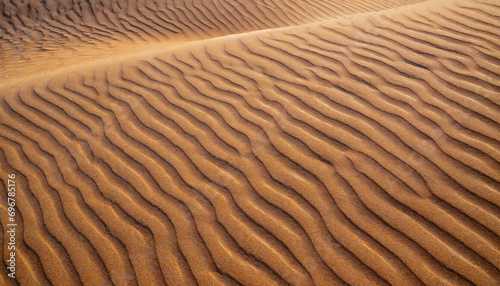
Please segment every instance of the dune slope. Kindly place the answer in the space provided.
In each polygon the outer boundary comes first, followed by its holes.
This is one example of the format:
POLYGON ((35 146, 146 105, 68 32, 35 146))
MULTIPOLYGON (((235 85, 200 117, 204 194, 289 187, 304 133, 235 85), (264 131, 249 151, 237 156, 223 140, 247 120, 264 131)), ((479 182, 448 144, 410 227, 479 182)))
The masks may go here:
POLYGON ((423 1, 421 0, 381 1, 377 0, 255 0, 168 0, 151 1, 137 0, 104 0, 94 1, 82 0, 58 1, 54 0, 40 1, 1 0, 0 5, 0 61, 2 65, 0 72, 0 80, 17 78, 21 75, 34 74, 61 66, 73 65, 85 61, 91 61, 97 58, 140 51, 148 48, 152 45, 166 46, 184 42, 273 28, 291 26, 331 19, 353 14, 378 11, 423 1))
MULTIPOLYGON (((3 81, 0 90, 0 200, 7 201, 5 183, 8 174, 16 173, 19 228, 17 233, 18 283, 22 285, 165 285, 497 285, 500 280, 500 5, 497 1, 430 1, 410 6, 299 25, 185 42, 167 49, 155 48, 42 74, 28 80, 3 81)), ((7 226, 6 205, 0 203, 0 215, 3 231, 7 226)), ((0 283, 13 283, 2 265, 0 283)))

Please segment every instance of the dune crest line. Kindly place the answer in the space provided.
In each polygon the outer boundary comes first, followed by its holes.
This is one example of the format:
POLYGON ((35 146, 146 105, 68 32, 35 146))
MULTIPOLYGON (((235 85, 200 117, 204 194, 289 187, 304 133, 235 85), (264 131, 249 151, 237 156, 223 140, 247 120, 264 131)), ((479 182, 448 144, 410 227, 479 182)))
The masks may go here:
POLYGON ((161 46, 167 47, 175 44, 274 28, 293 26, 343 17, 355 14, 384 10, 420 2, 424 0, 408 0, 385 2, 374 0, 368 1, 290 0, 218 0, 214 1, 204 0, 145 1, 137 0, 128 1, 116 0, 83 1, 79 0, 63 1, 50 0, 46 1, 1 0, 0 5, 0 61, 2 65, 0 72, 0 81, 17 78, 21 75, 31 75, 58 68, 134 52, 161 46))

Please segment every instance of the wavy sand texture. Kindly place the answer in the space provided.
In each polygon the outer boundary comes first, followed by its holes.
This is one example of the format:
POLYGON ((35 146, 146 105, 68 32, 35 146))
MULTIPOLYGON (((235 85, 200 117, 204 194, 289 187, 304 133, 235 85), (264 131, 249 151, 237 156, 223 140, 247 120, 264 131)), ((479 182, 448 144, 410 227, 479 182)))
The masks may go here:
MULTIPOLYGON (((4 182, 10 172, 18 175, 18 283, 22 285, 196 285, 499 285, 500 274, 500 3, 496 1, 431 1, 405 7, 315 23, 182 43, 167 50, 157 49, 106 59, 84 66, 41 75, 33 81, 3 82, 0 91, 0 177, 4 182)), ((349 1, 284 1, 301 4, 305 11, 319 3, 345 3, 349 1)), ((0 215, 3 231, 7 226, 6 206, 1 203, 0 215)), ((0 284, 12 283, 1 266, 0 284)), ((0 200, 6 201, 5 183, 1 185, 0 200)), ((146 35, 146 31, 130 31, 129 35, 146 35)))
POLYGON ((17 77, 21 74, 38 73, 42 70, 56 66, 72 64, 118 53, 125 53, 146 49, 145 45, 161 44, 163 46, 175 43, 202 39, 238 33, 309 23, 357 13, 377 11, 421 1, 417 0, 390 1, 332 0, 167 0, 160 1, 132 0, 103 0, 99 1, 77 0, 64 1, 54 0, 41 1, 35 0, 1 0, 0 5, 0 39, 0 61, 3 65, 0 75, 0 79, 17 77))

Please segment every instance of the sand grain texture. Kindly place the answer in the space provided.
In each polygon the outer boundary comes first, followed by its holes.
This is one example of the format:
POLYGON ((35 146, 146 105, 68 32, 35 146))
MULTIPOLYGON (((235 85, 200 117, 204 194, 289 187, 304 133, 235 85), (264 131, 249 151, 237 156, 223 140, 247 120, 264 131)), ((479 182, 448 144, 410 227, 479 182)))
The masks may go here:
POLYGON ((500 2, 480 0, 432 1, 391 5, 391 1, 286 1, 180 1, 94 4, 79 1, 60 9, 50 0, 42 7, 3 0, 0 91, 0 215, 4 245, 7 220, 5 181, 9 173, 16 173, 18 214, 16 282, 7 277, 6 263, 0 269, 0 284, 43 285, 496 285, 500 284, 500 2), (53 55, 40 50, 60 40, 53 55), (34 56, 29 59, 17 59, 14 54, 34 56), (17 39, 29 44, 22 48, 17 39))

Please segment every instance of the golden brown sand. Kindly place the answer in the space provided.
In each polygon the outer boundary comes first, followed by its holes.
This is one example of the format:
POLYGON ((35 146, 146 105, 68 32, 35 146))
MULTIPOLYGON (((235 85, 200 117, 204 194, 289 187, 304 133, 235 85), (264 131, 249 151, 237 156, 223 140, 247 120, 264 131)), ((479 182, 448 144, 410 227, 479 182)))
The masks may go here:
POLYGON ((1 239, 7 244, 7 175, 16 174, 17 194, 16 281, 7 276, 7 247, 2 248, 4 263, 0 269, 0 285, 289 285, 500 285, 500 2, 493 0, 370 1, 348 0, 272 0, 72 1, 2 1, 0 8, 0 178, 1 239))

